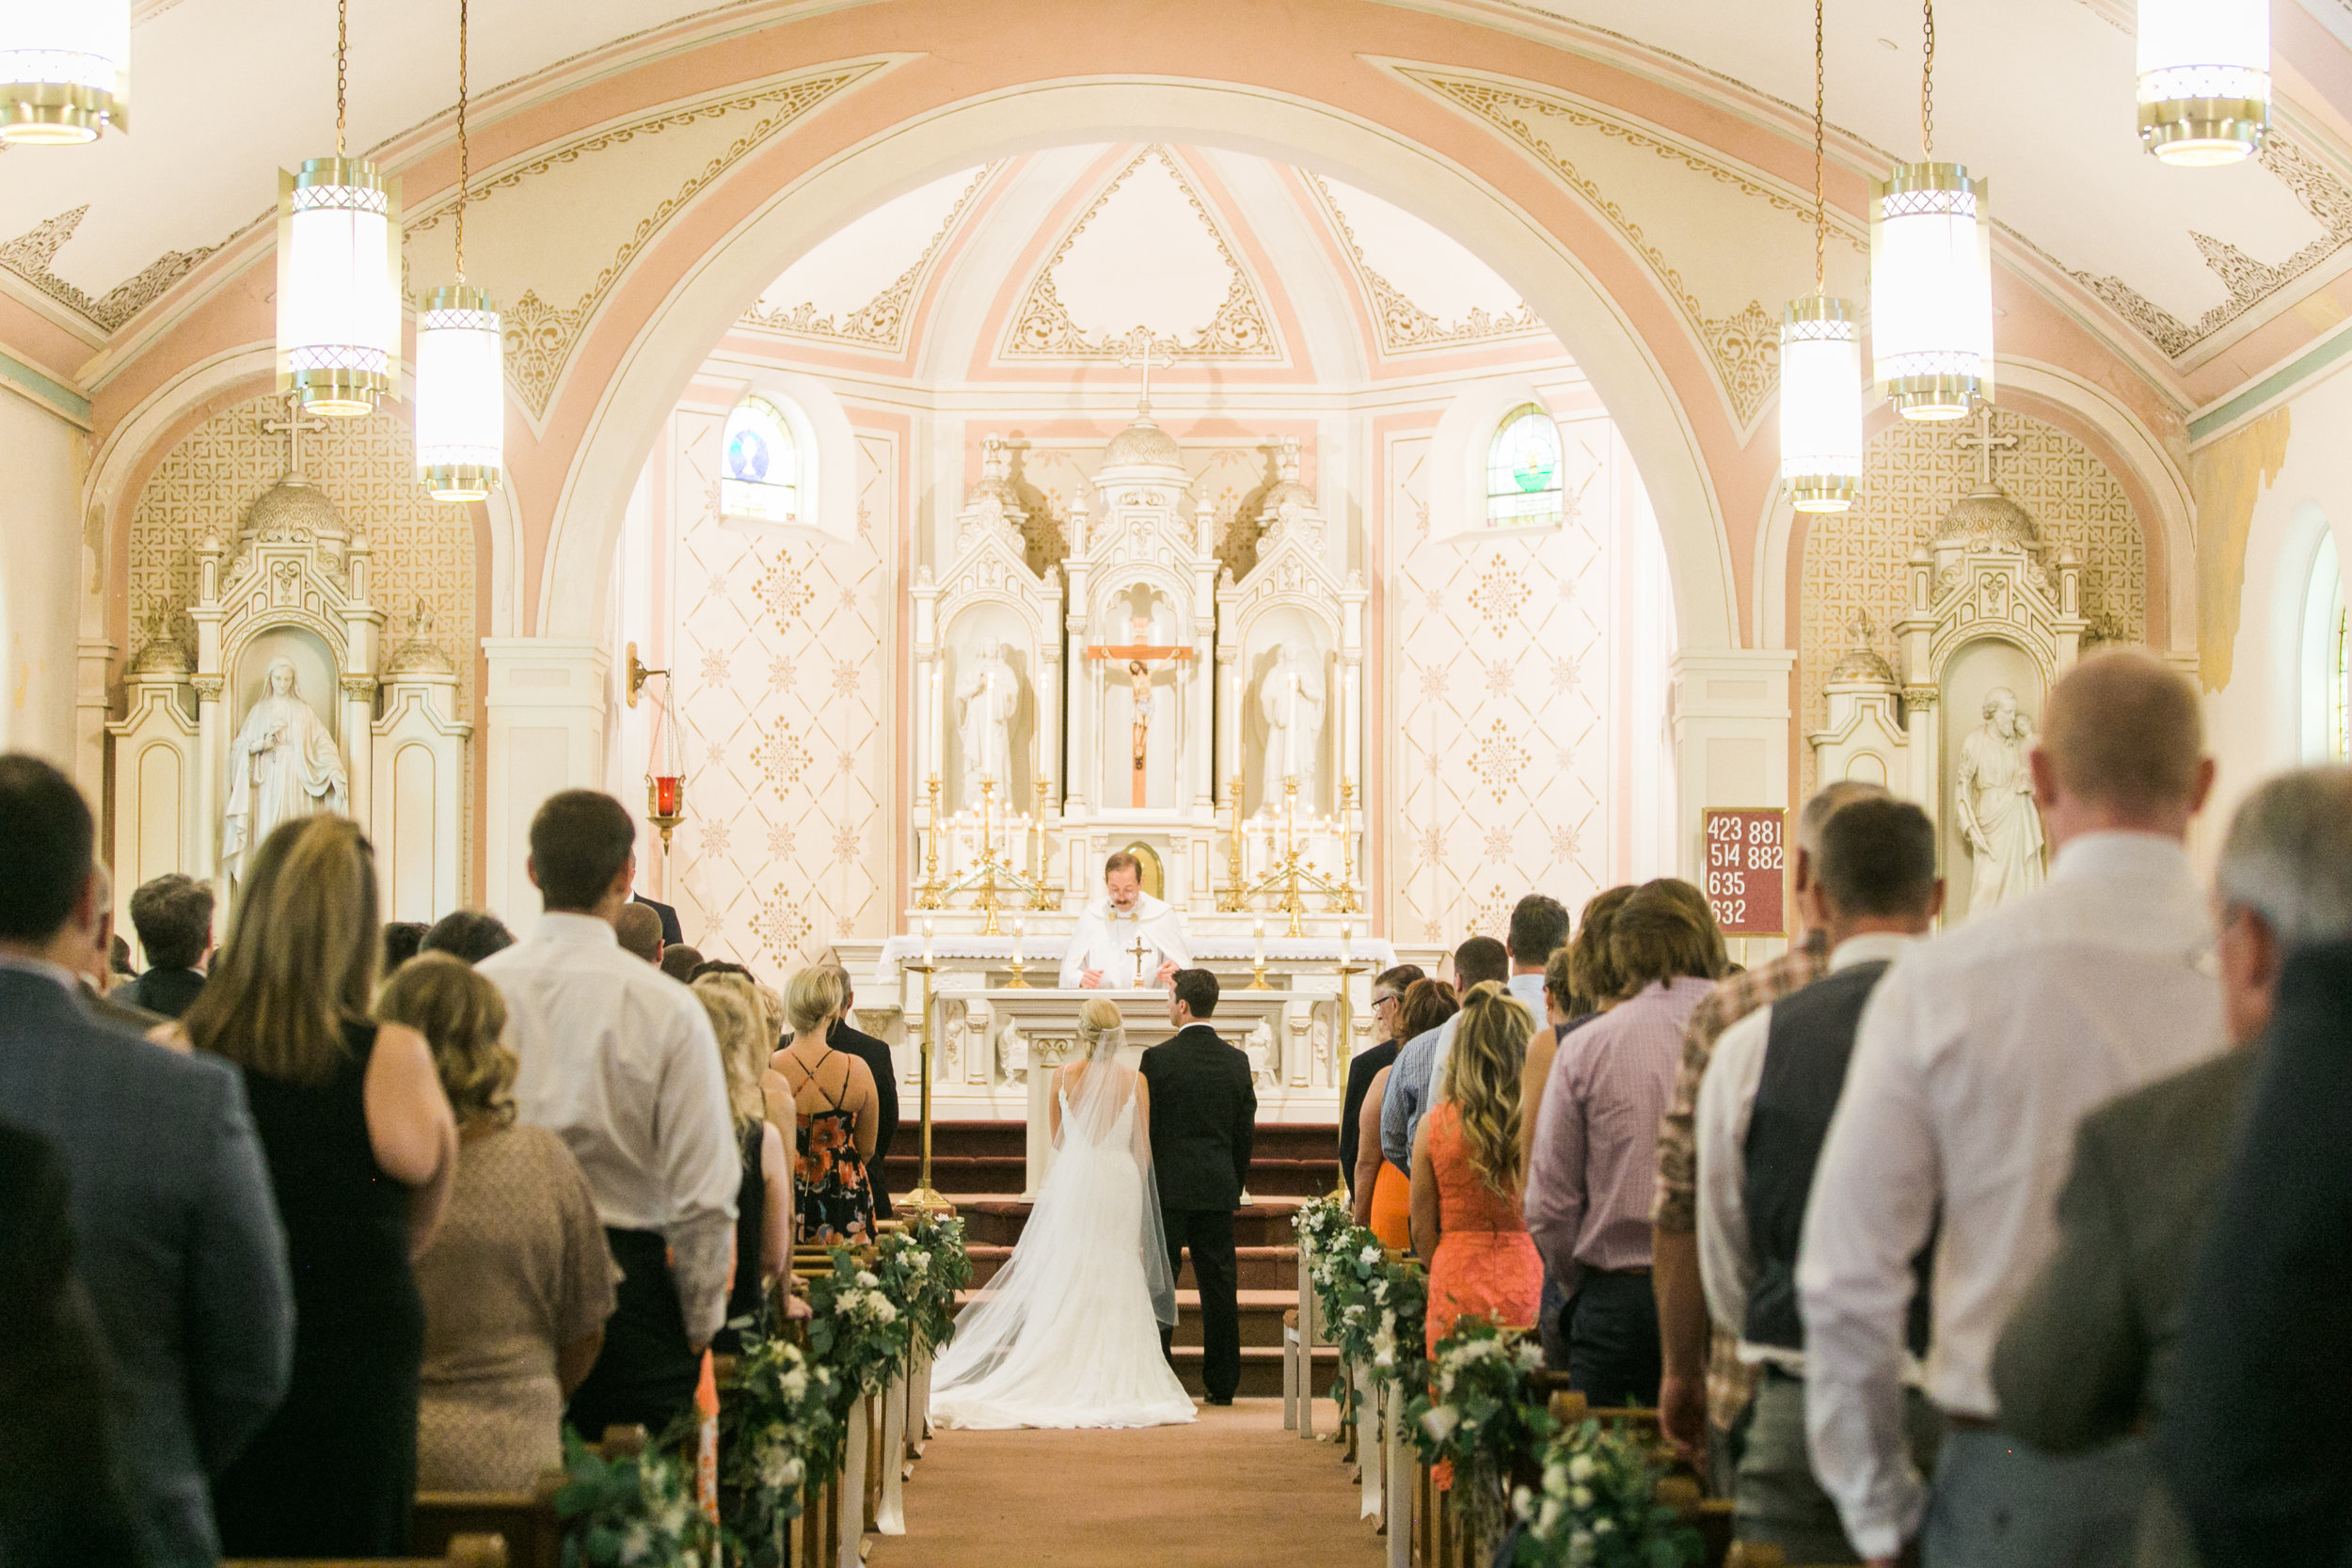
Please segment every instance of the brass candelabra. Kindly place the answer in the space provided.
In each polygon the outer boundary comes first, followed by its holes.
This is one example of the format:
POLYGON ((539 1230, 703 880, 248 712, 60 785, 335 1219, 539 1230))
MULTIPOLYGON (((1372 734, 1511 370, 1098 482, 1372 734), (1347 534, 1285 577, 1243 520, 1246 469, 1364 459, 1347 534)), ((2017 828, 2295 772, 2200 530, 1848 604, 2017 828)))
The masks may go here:
MULTIPOLYGON (((1288 937, 1303 936, 1302 917, 1307 911, 1304 894, 1319 893, 1328 900, 1328 912, 1353 912, 1359 908, 1359 891, 1354 886, 1352 833, 1344 815, 1340 826, 1346 855, 1345 870, 1340 877, 1320 871, 1312 860, 1302 855, 1295 822, 1300 784, 1295 774, 1284 778, 1283 851, 1264 875, 1250 882, 1238 878, 1238 847, 1234 852, 1236 878, 1232 908, 1246 909, 1266 895, 1275 895, 1274 910, 1288 916, 1288 937)), ((1242 832, 1240 790, 1233 790, 1234 839, 1237 846, 1242 832)), ((1343 784, 1343 806, 1352 800, 1352 790, 1343 784)))
POLYGON ((997 835, 994 779, 982 778, 979 820, 980 840, 978 857, 973 864, 943 884, 937 869, 939 781, 935 773, 929 781, 931 824, 925 881, 917 887, 917 909, 943 909, 952 895, 973 894, 973 907, 984 912, 983 935, 1000 935, 999 911, 1016 906, 1006 902, 1007 894, 1025 898, 1025 908, 1043 911, 1060 909, 1062 889, 1046 881, 1042 822, 1038 823, 1040 866, 1034 874, 1022 871, 997 835))

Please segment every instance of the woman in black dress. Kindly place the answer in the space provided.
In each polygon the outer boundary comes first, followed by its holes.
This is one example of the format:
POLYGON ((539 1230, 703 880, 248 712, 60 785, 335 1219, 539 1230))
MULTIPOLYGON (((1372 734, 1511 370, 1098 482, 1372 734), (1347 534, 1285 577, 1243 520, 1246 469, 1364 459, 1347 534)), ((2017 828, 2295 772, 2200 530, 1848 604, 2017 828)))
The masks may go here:
POLYGON ((455 1164, 456 1128, 425 1040, 410 1028, 370 1022, 383 937, 372 848, 351 820, 324 814, 280 825, 249 857, 231 929, 204 990, 182 1022, 190 1043, 239 1065, 286 1232, 297 1318, 290 1391, 269 1423, 214 1485, 223 1554, 230 1558, 405 1556, 414 1491, 423 1309, 410 1266, 439 1219, 455 1164))
POLYGON ((795 1125, 794 1241, 801 1246, 861 1245, 874 1239, 877 1212, 867 1170, 879 1135, 879 1100, 872 1074, 864 1061, 829 1044, 826 1032, 847 1006, 840 971, 813 965, 795 974, 786 992, 787 1016, 794 1037, 769 1059, 772 1075, 763 1083, 771 1120, 792 1119, 795 1125))

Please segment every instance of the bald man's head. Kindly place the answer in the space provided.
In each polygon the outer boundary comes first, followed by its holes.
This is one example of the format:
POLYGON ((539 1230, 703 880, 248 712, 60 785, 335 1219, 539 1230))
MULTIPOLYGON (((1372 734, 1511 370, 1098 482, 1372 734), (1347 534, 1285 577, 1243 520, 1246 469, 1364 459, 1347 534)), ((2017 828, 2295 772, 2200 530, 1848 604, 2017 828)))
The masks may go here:
POLYGON ((2056 684, 2050 694, 2041 728, 2035 765, 2037 793, 2046 813, 2088 813, 2109 819, 2111 825, 2178 831, 2202 803, 2213 771, 2205 755, 2201 697, 2191 681, 2146 649, 2118 649, 2087 657, 2056 684))
POLYGON ((646 905, 632 902, 623 905, 614 917, 615 935, 620 946, 649 964, 660 965, 663 948, 661 925, 658 911, 646 905))

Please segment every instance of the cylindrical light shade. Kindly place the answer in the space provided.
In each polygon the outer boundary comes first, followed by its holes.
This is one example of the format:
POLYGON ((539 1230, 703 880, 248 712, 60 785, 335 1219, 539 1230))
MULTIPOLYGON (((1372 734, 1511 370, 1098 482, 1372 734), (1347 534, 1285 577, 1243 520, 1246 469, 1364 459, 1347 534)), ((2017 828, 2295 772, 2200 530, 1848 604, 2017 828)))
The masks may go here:
POLYGON ((501 318, 483 291, 464 285, 431 290, 419 314, 416 328, 416 456, 421 481, 435 499, 460 502, 483 499, 499 486, 502 463, 503 409, 501 318))
POLYGON ((1971 178, 1963 166, 1941 163, 1898 164, 1886 182, 1872 182, 1871 327, 1875 381, 1905 419, 1946 421, 1965 417, 1974 399, 1993 396, 1994 361, 1990 293, 1990 230, 1988 182, 1971 178))
POLYGON ((324 158, 306 161, 298 174, 281 171, 278 234, 278 382, 279 392, 297 391, 306 409, 324 417, 365 416, 397 378, 401 321, 398 183, 385 182, 373 165, 362 159, 324 158))
POLYGON ((1858 335, 1851 307, 1843 299, 1810 296, 1790 302, 1785 313, 1780 341, 1782 479, 1793 507, 1800 512, 1838 512, 1850 508, 1858 487, 1863 460, 1861 375, 1858 335))
POLYGON ((2268 0, 2138 0, 2137 42, 2138 126, 2144 146, 2163 162, 2186 166, 2209 166, 2238 161, 2256 152, 2267 129, 2270 95, 2270 23, 2268 0))
POLYGON ((49 0, 45 3, 0 6, 0 141, 34 144, 70 144, 93 141, 107 125, 127 130, 127 66, 130 22, 128 0, 49 0))

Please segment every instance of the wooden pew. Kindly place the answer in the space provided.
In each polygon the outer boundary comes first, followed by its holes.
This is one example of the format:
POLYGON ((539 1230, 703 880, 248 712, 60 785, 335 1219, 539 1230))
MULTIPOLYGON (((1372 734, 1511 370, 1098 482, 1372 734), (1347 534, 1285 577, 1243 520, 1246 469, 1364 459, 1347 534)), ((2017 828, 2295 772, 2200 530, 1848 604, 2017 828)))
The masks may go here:
POLYGON ((355 1560, 302 1559, 229 1560, 222 1568, 508 1568, 509 1560, 504 1541, 495 1535, 469 1535, 456 1538, 442 1556, 421 1558, 355 1560))
MULTIPOLYGON (((421 1552, 453 1552, 458 1543, 489 1537, 501 1540, 501 1552, 497 1564, 482 1563, 476 1568, 560 1568, 564 1528, 554 1509, 554 1497, 565 1481, 562 1471, 547 1471, 531 1490, 519 1492, 421 1492, 417 1497, 411 1530, 411 1546, 421 1552)), ((633 1426, 612 1426, 592 1448, 606 1460, 643 1453, 649 1440, 644 1428, 633 1426)))

